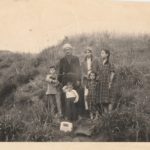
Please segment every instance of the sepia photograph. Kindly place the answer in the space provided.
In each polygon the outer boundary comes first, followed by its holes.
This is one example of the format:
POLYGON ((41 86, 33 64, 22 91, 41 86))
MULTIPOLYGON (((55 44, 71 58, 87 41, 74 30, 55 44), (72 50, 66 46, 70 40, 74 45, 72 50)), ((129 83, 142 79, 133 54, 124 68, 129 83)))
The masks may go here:
POLYGON ((150 142, 150 1, 118 0, 35 0, 1 0, 0 3, 0 101, 0 142, 81 142, 150 142))

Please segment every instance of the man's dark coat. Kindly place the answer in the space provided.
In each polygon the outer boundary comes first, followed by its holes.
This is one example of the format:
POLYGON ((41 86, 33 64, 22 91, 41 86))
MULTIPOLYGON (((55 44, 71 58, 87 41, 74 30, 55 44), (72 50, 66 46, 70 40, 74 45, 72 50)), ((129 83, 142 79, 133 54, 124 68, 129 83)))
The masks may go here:
POLYGON ((62 85, 64 85, 68 82, 70 81, 71 82, 75 83, 76 81, 81 79, 81 71, 79 59, 77 56, 70 55, 72 56, 69 56, 69 61, 67 57, 68 56, 63 57, 60 61, 59 68, 59 75, 58 79, 61 84, 62 82, 62 85))

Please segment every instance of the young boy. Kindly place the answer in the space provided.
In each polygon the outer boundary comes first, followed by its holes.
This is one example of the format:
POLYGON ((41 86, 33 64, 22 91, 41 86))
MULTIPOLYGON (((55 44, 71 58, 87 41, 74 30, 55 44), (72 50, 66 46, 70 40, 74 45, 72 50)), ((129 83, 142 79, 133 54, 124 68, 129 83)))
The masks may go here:
POLYGON ((77 119, 77 115, 75 103, 77 103, 79 99, 79 96, 76 90, 73 89, 73 84, 72 82, 68 82, 66 86, 63 87, 63 92, 65 92, 66 98, 66 105, 65 109, 66 107, 65 114, 66 120, 71 121, 75 121, 77 119))
POLYGON ((48 84, 46 93, 47 97, 48 112, 49 110, 51 114, 52 119, 54 117, 56 108, 57 107, 58 116, 61 117, 62 114, 61 109, 60 93, 60 87, 59 87, 60 85, 57 79, 57 75, 55 66, 50 66, 50 70, 48 75, 46 77, 46 81, 48 84))

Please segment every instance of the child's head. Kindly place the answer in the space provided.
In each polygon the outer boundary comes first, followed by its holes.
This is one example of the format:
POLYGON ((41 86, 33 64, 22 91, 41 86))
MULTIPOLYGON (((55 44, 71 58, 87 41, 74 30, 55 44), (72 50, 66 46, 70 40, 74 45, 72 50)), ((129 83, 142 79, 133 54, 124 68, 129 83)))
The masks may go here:
POLYGON ((73 83, 72 82, 68 82, 67 85, 67 87, 69 91, 73 89, 73 83))
POLYGON ((56 70, 55 66, 51 66, 48 68, 50 68, 49 72, 51 73, 55 73, 56 71, 56 70))
POLYGON ((95 72, 91 72, 89 75, 89 79, 94 80, 96 79, 96 73, 95 72))
POLYGON ((104 59, 109 59, 110 55, 110 51, 107 49, 102 49, 101 52, 101 57, 104 59))
POLYGON ((92 55, 92 48, 91 47, 87 47, 85 51, 86 58, 87 57, 91 57, 92 55))

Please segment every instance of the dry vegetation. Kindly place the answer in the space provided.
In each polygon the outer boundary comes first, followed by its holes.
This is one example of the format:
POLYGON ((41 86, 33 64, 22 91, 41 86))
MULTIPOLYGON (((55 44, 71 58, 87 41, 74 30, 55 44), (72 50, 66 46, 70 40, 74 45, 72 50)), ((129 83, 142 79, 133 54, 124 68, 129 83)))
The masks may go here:
MULTIPOLYGON (((82 62, 85 46, 92 46, 94 50, 94 55, 98 57, 101 48, 106 47, 110 49, 112 54, 111 61, 115 64, 116 68, 115 91, 114 110, 112 114, 105 116, 103 116, 101 121, 97 123, 97 127, 94 135, 89 139, 92 141, 150 141, 150 66, 150 35, 117 35, 106 33, 95 33, 91 35, 78 35, 69 38, 69 42, 75 47, 74 53, 79 56, 82 62)), ((47 48, 37 55, 25 54, 20 54, 8 52, 1 52, 0 55, 0 141, 71 141, 75 138, 73 134, 68 134, 60 133, 57 128, 49 123, 49 112, 46 111, 45 106, 45 96, 46 84, 44 80, 49 65, 53 63, 57 64, 60 58, 63 54, 61 47, 66 40, 66 39, 55 46, 47 48)), ((82 141, 87 141, 86 138, 82 141)))

